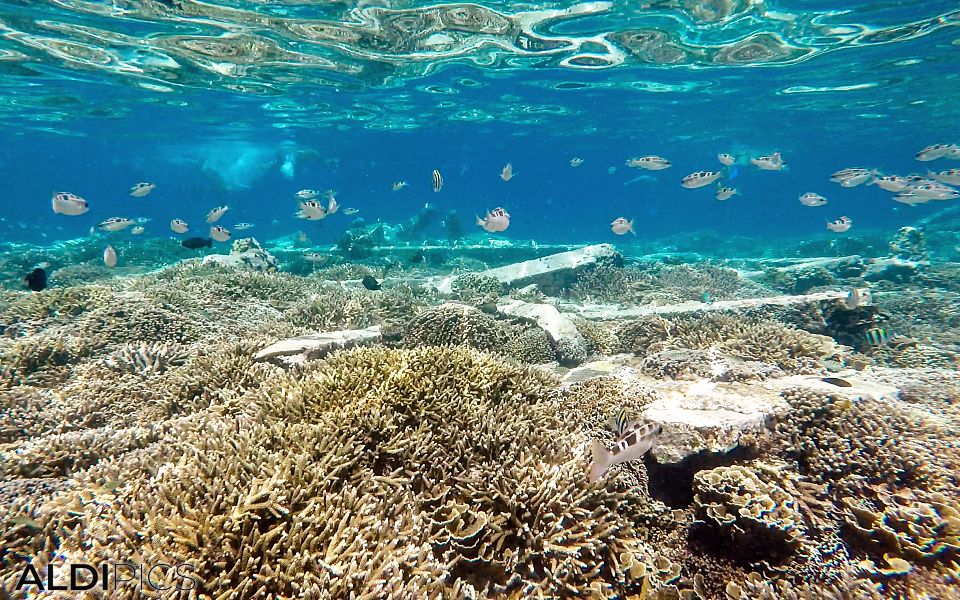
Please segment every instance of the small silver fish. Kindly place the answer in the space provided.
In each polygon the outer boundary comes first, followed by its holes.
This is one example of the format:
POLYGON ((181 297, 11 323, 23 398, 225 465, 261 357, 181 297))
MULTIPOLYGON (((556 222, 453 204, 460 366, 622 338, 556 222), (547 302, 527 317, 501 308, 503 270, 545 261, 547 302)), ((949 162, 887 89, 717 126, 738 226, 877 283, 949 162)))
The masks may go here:
POLYGON ((728 200, 734 196, 739 194, 739 191, 735 188, 728 187, 720 185, 717 190, 716 195, 715 194, 717 200, 722 201, 728 200))
POLYGON ((852 288, 848 294, 844 302, 846 308, 852 310, 864 306, 868 306, 872 304, 872 294, 868 288, 852 288))
POLYGON ((612 449, 608 450, 597 440, 591 441, 591 448, 592 460, 589 473, 589 481, 593 483, 599 480, 607 471, 612 466, 640 458, 653 447, 657 437, 662 431, 661 425, 653 423, 641 423, 635 421, 626 426, 612 449))
POLYGON ((224 205, 224 206, 217 207, 209 211, 205 219, 207 223, 211 224, 217 221, 229 210, 228 206, 224 205))
POLYGON ((876 177, 867 184, 872 185, 876 185, 885 191, 897 193, 905 190, 910 186, 906 178, 896 175, 890 175, 888 176, 884 176, 876 177))
POLYGON ((347 216, 351 216, 360 213, 359 209, 351 207, 347 207, 343 209, 342 208, 342 213, 347 216))
POLYGON ((735 157, 728 153, 722 153, 717 156, 720 163, 725 166, 732 166, 736 161, 735 157))
POLYGON ((820 195, 812 192, 808 192, 803 194, 799 197, 799 201, 802 205, 810 207, 818 207, 827 204, 827 199, 820 195))
POLYGON ((115 232, 123 230, 129 227, 135 223, 133 220, 127 218, 115 217, 111 217, 101 222, 97 226, 101 231, 115 232))
POLYGON ((571 158, 569 162, 570 166, 574 167, 578 167, 582 165, 584 161, 583 159, 578 157, 573 157, 575 158, 571 158))
POLYGON ((721 172, 700 171, 687 175, 682 179, 681 184, 684 188, 690 189, 694 189, 706 186, 723 176, 721 172))
POLYGON ((129 195, 135 197, 143 197, 147 195, 157 186, 154 183, 140 182, 131 187, 129 191, 129 195))
POLYGON ((406 187, 408 187, 408 183, 405 181, 399 180, 401 181, 395 181, 391 186, 392 191, 399 191, 406 187))
POLYGON ((180 219, 173 219, 170 223, 170 229, 176 233, 181 234, 185 233, 189 231, 189 227, 187 223, 180 219))
POLYGON ((502 180, 506 182, 510 181, 515 175, 513 171, 512 163, 507 163, 503 168, 500 175, 502 180))
POLYGON ((827 229, 834 232, 841 233, 845 232, 852 227, 852 221, 849 217, 843 216, 838 219, 832 222, 828 222, 826 225, 827 229))
POLYGON ((641 168, 649 170, 663 170, 669 168, 671 165, 670 161, 662 157, 650 155, 638 158, 631 158, 626 161, 626 166, 636 168, 641 168))
POLYGON ((925 148, 916 154, 916 160, 924 162, 935 160, 949 155, 958 149, 958 146, 954 144, 935 144, 925 148))
POLYGON ((247 230, 252 228, 255 226, 251 223, 245 222, 240 222, 242 223, 237 223, 234 227, 235 230, 240 231, 247 230))
POLYGON ((212 239, 218 242, 224 242, 228 241, 231 237, 230 231, 225 228, 221 226, 211 226, 209 235, 212 239))
POLYGON ((772 155, 755 158, 751 158, 750 162, 754 165, 763 170, 769 170, 778 171, 782 170, 786 167, 779 152, 774 152, 772 155))

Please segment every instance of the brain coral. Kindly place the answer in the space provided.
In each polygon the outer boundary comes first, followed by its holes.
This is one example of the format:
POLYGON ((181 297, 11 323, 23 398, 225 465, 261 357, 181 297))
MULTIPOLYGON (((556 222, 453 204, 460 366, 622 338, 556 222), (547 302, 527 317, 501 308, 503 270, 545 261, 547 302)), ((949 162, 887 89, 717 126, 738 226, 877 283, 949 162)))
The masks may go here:
MULTIPOLYGON (((3 534, 3 544, 16 550, 0 560, 0 581, 10 582, 18 556, 39 556, 54 563, 137 559, 146 563, 173 562, 192 565, 200 585, 194 593, 214 598, 291 597, 331 598, 514 597, 621 596, 640 593, 645 581, 662 580, 653 554, 638 537, 649 505, 636 492, 586 484, 584 457, 573 448, 582 441, 578 423, 556 399, 554 377, 465 348, 365 349, 343 352, 292 374, 273 369, 239 396, 226 396, 201 418, 174 415, 151 428, 129 428, 126 435, 110 437, 110 460, 62 466, 72 482, 51 497, 0 509, 0 517, 26 524, 3 534)), ((22 463, 0 454, 5 473, 15 477, 22 463)), ((121 585, 113 598, 139 598, 139 588, 121 585)), ((154 376, 173 377, 179 366, 154 376)))

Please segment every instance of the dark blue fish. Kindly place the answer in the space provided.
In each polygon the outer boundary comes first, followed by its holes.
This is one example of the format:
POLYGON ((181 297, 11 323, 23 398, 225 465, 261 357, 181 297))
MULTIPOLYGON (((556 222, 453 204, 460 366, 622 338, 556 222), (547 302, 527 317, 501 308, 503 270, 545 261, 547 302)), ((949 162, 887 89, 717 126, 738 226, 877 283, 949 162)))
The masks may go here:
POLYGON ((197 249, 205 247, 212 247, 212 241, 210 238, 194 237, 183 240, 181 243, 182 246, 189 249, 197 249))
POLYGON ((361 281, 362 285, 368 290, 375 291, 381 289, 381 285, 374 276, 366 275, 361 281))
POLYGON ((36 268, 24 278, 25 284, 33 291, 38 292, 44 290, 47 286, 47 274, 45 270, 41 268, 36 268))

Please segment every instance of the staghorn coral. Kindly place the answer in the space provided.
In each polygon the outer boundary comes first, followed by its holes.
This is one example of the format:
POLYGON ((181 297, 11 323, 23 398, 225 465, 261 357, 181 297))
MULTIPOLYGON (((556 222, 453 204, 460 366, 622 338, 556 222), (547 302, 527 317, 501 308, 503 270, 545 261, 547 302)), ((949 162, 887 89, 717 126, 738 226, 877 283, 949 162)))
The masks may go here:
POLYGON ((540 364, 553 362, 558 360, 552 339, 541 327, 529 327, 511 336, 505 347, 506 353, 519 361, 532 364, 540 364))
MULTIPOLYGON (((649 504, 634 491, 585 484, 583 456, 570 451, 579 438, 578 424, 556 398, 554 377, 463 348, 375 349, 345 351, 296 373, 274 372, 239 401, 219 405, 204 418, 173 418, 154 429, 150 449, 134 449, 76 473, 70 487, 29 512, 31 534, 17 533, 17 553, 53 562, 117 560, 136 555, 143 563, 170 562, 192 565, 198 584, 195 593, 213 597, 380 597, 627 596, 677 579, 680 566, 652 553, 639 538, 641 524, 649 520, 649 504)), ((120 583, 114 598, 138 597, 140 588, 120 583)), ((0 580, 11 581, 13 558, 0 560, 0 580)))
POLYGON ((104 359, 104 364, 114 370, 142 374, 165 372, 169 367, 183 365, 189 357, 189 351, 182 346, 163 342, 140 342, 138 343, 128 343, 112 353, 104 359))
POLYGON ((775 560, 788 556, 797 550, 805 533, 805 527, 795 499, 765 472, 737 465, 729 467, 721 467, 697 472, 693 479, 695 515, 703 529, 733 544, 732 550, 748 560, 760 558, 775 560))
POLYGON ((822 584, 804 582, 797 585, 784 579, 772 581, 757 573, 751 573, 742 583, 730 582, 726 587, 725 594, 726 600, 883 600, 887 598, 880 585, 866 579, 856 578, 846 572, 842 579, 836 583, 822 584))
POLYGON ((683 379, 707 378, 716 381, 739 381, 762 380, 772 377, 783 376, 783 372, 776 366, 756 361, 745 361, 738 358, 726 356, 714 350, 666 350, 646 356, 641 366, 641 371, 649 375, 662 378, 683 379))
POLYGON ((468 273, 459 276, 451 282, 452 298, 456 300, 475 305, 481 305, 495 303, 503 291, 503 284, 496 278, 476 273, 468 273))
POLYGON ((633 320, 622 321, 617 324, 613 330, 613 335, 619 344, 618 351, 634 353, 640 355, 645 355, 650 347, 671 337, 673 328, 672 322, 657 315, 652 315, 633 320))
POLYGON ((506 334, 503 328, 497 321, 470 305, 446 303, 439 306, 425 310, 408 322, 404 334, 404 342, 408 347, 431 346, 467 345, 475 348, 489 350, 501 350, 506 338, 506 334))
POLYGON ((577 319, 573 321, 577 330, 583 338, 586 344, 588 353, 593 353, 606 355, 614 353, 619 348, 620 343, 614 332, 612 324, 596 321, 592 321, 584 319, 577 319))
POLYGON ((69 366, 92 354, 97 348, 96 344, 87 338, 65 335, 40 334, 19 339, 3 351, 0 357, 0 362, 9 368, 11 376, 22 378, 42 370, 69 366))
POLYGON ((135 292, 126 292, 113 295, 105 305, 85 313, 76 324, 77 335, 101 345, 112 344, 120 344, 145 340, 173 343, 183 343, 199 339, 200 334, 192 320, 179 311, 135 292))
POLYGON ((0 322, 6 324, 57 321, 69 320, 106 303, 113 294, 110 288, 102 286, 72 286, 74 287, 50 288, 41 292, 25 292, 18 295, 0 315, 0 322))

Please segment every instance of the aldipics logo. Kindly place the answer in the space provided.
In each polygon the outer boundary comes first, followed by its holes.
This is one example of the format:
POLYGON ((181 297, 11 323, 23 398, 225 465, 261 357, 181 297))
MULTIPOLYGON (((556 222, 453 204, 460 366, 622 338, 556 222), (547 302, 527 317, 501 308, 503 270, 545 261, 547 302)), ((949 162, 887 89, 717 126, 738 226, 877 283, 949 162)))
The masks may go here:
POLYGON ((55 568, 52 564, 39 568, 29 563, 25 565, 14 587, 15 592, 70 591, 102 590, 106 591, 115 590, 120 587, 135 588, 142 590, 165 591, 174 590, 181 591, 197 589, 201 582, 195 575, 195 566, 188 564, 179 564, 175 565, 160 563, 153 565, 141 565, 133 563, 104 562, 96 565, 81 563, 72 563, 55 568))

